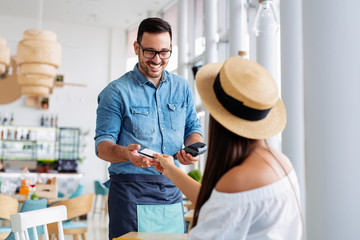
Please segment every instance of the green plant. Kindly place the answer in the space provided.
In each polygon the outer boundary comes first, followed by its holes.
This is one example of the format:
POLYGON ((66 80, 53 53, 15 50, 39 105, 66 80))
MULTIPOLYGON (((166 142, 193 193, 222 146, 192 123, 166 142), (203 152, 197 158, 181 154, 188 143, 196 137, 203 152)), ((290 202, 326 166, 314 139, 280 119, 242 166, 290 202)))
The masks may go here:
POLYGON ((195 180, 199 182, 201 182, 202 178, 202 175, 200 171, 201 170, 195 169, 193 170, 192 170, 188 172, 188 176, 189 176, 195 180))
POLYGON ((38 200, 39 198, 39 196, 35 193, 37 192, 33 192, 30 198, 32 200, 38 200))

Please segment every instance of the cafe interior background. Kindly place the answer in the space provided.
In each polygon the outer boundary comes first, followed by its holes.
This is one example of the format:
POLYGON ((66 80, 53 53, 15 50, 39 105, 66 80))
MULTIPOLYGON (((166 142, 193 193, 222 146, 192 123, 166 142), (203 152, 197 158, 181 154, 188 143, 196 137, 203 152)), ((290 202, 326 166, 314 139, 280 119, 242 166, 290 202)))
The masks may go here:
MULTIPOLYGON (((265 26, 265 34, 259 33, 264 30, 263 22, 257 18, 260 4, 257 0, 143 0, 129 1, 107 0, 0 0, 0 38, 6 39, 0 43, 8 47, 11 56, 16 59, 19 44, 23 39, 25 31, 31 29, 49 30, 56 34, 55 46, 61 45, 61 62, 56 68, 53 85, 45 95, 33 97, 21 93, 21 87, 13 82, 17 80, 20 66, 10 64, 0 79, 0 127, 3 132, 0 156, 5 159, 4 152, 21 155, 23 150, 12 152, 4 148, 4 140, 37 140, 45 160, 48 153, 53 154, 52 160, 76 158, 76 171, 82 175, 80 181, 84 186, 84 193, 94 192, 93 182, 97 180, 104 181, 108 178, 107 170, 108 164, 95 156, 94 141, 97 101, 97 95, 111 81, 132 69, 137 60, 132 47, 138 25, 142 19, 151 16, 159 16, 169 21, 173 28, 173 54, 167 69, 187 78, 193 90, 200 119, 207 135, 207 115, 197 94, 192 70, 206 63, 222 61, 231 56, 240 56, 257 61, 262 64, 272 73, 278 84, 288 112, 288 125, 282 135, 270 140, 273 146, 282 149, 292 160, 300 181, 304 211, 309 239, 360 239, 360 230, 355 223, 360 213, 360 193, 354 185, 360 181, 358 171, 360 163, 357 150, 359 145, 357 134, 359 130, 360 112, 353 104, 359 102, 359 68, 355 63, 359 64, 360 20, 354 9, 355 0, 338 1, 332 0, 308 1, 296 1, 262 0, 273 6, 267 20, 272 22, 265 26), (66 147, 66 135, 76 138, 75 143, 70 144, 71 156, 60 155, 61 143, 66 147), (54 148, 51 143, 57 131, 63 131, 63 142, 57 138, 54 148)), ((185 172, 196 168, 203 171, 205 155, 198 165, 183 168, 185 172)), ((50 169, 41 168, 52 173, 54 161, 49 161, 50 169)), ((71 163, 67 170, 72 171, 71 163)), ((10 172, 15 170, 9 166, 10 172)))

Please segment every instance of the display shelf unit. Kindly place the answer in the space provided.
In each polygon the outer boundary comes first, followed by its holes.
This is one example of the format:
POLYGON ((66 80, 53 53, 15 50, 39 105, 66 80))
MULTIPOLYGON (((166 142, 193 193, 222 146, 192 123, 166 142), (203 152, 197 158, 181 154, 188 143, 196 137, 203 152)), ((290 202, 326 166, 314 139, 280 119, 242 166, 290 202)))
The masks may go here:
POLYGON ((31 160, 39 163, 48 164, 50 163, 52 166, 56 167, 58 160, 72 160, 77 161, 79 158, 80 134, 80 128, 50 127, 38 127, 16 126, 6 126, 0 125, 0 160, 13 161, 30 161, 31 160))
POLYGON ((58 159, 61 160, 78 160, 79 158, 80 133, 80 129, 78 128, 60 128, 59 137, 59 155, 58 159))
POLYGON ((2 161, 4 169, 15 169, 22 168, 26 166, 30 169, 36 169, 37 165, 37 148, 36 141, 24 140, 0 140, 0 160, 2 161))
MULTIPOLYGON (((16 126, 0 126, 0 141, 8 141, 9 144, 11 140, 14 145, 20 145, 29 141, 34 141, 36 144, 36 160, 41 161, 55 161, 58 157, 58 135, 59 129, 52 127, 38 127, 16 126)), ((7 150, 2 148, 5 153, 5 157, 7 150)))
POLYGON ((24 140, 0 140, 0 160, 37 160, 36 154, 37 150, 36 141, 24 140))

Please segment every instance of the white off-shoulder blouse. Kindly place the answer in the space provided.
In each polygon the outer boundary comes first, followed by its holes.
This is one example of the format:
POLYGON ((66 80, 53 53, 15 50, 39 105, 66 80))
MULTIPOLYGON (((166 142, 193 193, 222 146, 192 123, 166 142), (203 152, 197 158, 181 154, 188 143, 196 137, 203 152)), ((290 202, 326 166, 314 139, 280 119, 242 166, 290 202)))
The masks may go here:
POLYGON ((299 197, 299 186, 295 171, 293 171, 285 177, 274 183, 252 190, 236 193, 227 193, 219 192, 214 189, 209 199, 202 207, 199 213, 198 223, 189 233, 189 240, 196 240, 200 239, 205 240, 265 240, 269 239, 284 240, 297 240, 302 238, 302 224, 301 215, 298 203, 300 204, 299 197))

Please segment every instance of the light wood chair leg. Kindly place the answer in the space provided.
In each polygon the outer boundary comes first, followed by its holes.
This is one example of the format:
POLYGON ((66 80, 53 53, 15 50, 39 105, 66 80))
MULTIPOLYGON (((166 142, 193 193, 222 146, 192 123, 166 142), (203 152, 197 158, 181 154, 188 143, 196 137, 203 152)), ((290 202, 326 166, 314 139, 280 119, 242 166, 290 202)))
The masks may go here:
POLYGON ((99 194, 94 196, 93 214, 94 215, 96 213, 101 213, 99 214, 105 213, 105 216, 108 212, 108 195, 99 195, 99 194), (100 206, 98 206, 98 202, 100 201, 100 206))
POLYGON ((97 203, 98 195, 96 195, 95 194, 94 199, 93 213, 94 215, 97 211, 97 203))
POLYGON ((82 236, 82 240, 86 240, 85 233, 82 233, 81 236, 82 236))
POLYGON ((108 196, 107 194, 106 198, 105 211, 106 216, 108 213, 108 196))
POLYGON ((74 234, 73 236, 73 240, 79 240, 79 238, 77 234, 74 234))
POLYGON ((104 195, 102 195, 102 204, 101 209, 105 214, 106 208, 106 196, 104 195))

